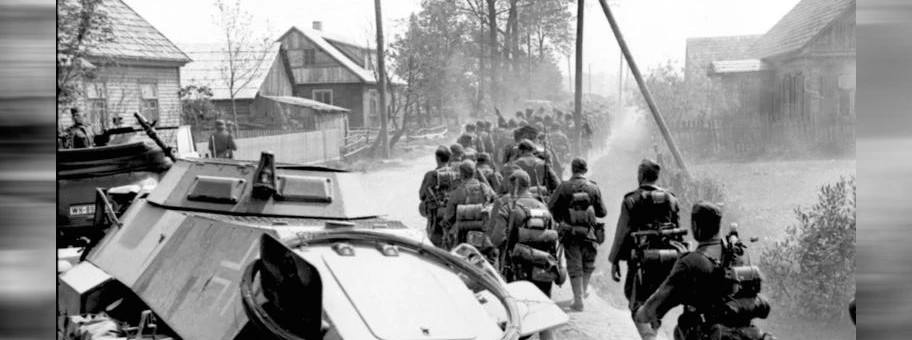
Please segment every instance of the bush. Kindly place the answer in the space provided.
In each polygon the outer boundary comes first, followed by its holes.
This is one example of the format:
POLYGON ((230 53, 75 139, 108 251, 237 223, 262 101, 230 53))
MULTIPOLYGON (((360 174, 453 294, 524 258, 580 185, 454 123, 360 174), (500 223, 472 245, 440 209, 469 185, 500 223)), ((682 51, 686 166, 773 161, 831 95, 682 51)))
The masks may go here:
POLYGON ((763 251, 761 259, 761 268, 766 274, 766 291, 775 303, 775 308, 786 312, 789 317, 798 316, 808 321, 836 321, 843 317, 846 311, 846 304, 855 292, 856 191, 855 180, 853 176, 849 178, 841 178, 838 183, 821 186, 818 198, 818 203, 808 208, 797 208, 795 212, 798 223, 789 227, 785 238, 763 251))

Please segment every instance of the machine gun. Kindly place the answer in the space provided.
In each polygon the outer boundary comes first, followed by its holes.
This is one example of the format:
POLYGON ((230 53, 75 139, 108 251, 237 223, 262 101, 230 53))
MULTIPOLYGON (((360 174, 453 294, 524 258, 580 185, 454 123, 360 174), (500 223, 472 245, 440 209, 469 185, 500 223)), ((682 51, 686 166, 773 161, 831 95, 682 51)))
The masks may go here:
POLYGON ((172 147, 168 146, 158 135, 153 126, 150 122, 138 112, 134 112, 134 116, 142 128, 151 139, 164 151, 165 155, 171 159, 172 161, 176 161, 172 147))
MULTIPOLYGON (((749 253, 746 252, 747 246, 740 238, 737 223, 731 223, 729 232, 723 239, 723 248, 722 265, 724 272, 725 279, 729 280, 732 284, 733 289, 732 296, 736 298, 746 296, 754 296, 759 293, 762 287, 761 271, 758 267, 751 264, 749 253), (745 256, 748 261, 741 261, 745 256)), ((755 237, 748 240, 752 243, 759 240, 755 237)))

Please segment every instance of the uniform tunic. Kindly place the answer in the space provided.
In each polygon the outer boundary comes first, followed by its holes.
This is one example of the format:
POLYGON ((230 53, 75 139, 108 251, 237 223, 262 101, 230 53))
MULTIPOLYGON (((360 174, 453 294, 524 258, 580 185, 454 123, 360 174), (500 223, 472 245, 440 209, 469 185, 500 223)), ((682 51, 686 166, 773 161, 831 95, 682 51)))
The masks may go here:
MULTIPOLYGON (((597 217, 602 218, 606 216, 607 210, 601 197, 600 190, 595 182, 588 180, 584 175, 573 175, 569 180, 562 183, 557 188, 548 205, 552 215, 557 222, 568 222, 570 205, 573 194, 581 192, 587 193, 591 204, 597 217)), ((597 254, 597 246, 594 241, 577 237, 570 237, 564 236, 563 243, 567 260, 567 268, 569 276, 573 278, 586 274, 591 274, 595 268, 595 261, 597 254)))

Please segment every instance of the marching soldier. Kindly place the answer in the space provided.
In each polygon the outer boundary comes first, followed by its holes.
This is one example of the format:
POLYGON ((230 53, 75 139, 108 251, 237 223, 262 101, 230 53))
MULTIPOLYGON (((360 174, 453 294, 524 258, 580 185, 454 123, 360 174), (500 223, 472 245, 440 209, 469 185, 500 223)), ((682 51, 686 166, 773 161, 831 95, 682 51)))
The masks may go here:
POLYGON ((548 197, 557 187, 560 181, 552 168, 541 158, 535 155, 535 145, 529 139, 524 139, 519 144, 517 148, 519 155, 510 165, 504 167, 505 177, 511 172, 520 169, 531 175, 531 184, 535 191, 535 193, 543 203, 548 201, 548 197))
MULTIPOLYGON (((679 210, 678 201, 674 194, 655 185, 659 177, 660 166, 652 160, 644 159, 639 166, 638 171, 639 188, 624 196, 609 259, 612 266, 611 274, 613 280, 620 281, 621 276, 619 262, 627 261, 627 270, 623 293, 628 298, 630 311, 634 311, 655 291, 671 270, 671 264, 663 263, 659 265, 642 263, 643 257, 632 258, 632 254, 646 250, 665 249, 683 251, 681 243, 681 235, 670 237, 659 237, 638 238, 633 236, 635 232, 643 231, 676 230, 679 222, 679 210)), ((643 339, 655 339, 656 333, 653 325, 646 323, 635 323, 638 331, 643 339)))
POLYGON ((752 290, 741 284, 733 290, 731 282, 726 278, 724 266, 733 264, 731 253, 725 249, 733 244, 725 244, 720 236, 721 209, 713 203, 702 201, 695 204, 692 209, 691 227, 694 238, 698 243, 696 250, 688 253, 677 259, 671 272, 661 285, 634 313, 636 322, 657 324, 670 309, 678 305, 685 305, 684 311, 679 318, 674 331, 674 339, 679 340, 730 339, 745 339, 756 340, 775 339, 772 335, 762 331, 751 322, 755 318, 767 318, 771 307, 762 296, 758 295, 760 289, 752 290))
POLYGON ((441 224, 444 214, 444 210, 450 190, 454 187, 455 178, 455 174, 448 165, 451 155, 450 150, 444 146, 440 146, 435 152, 436 168, 426 173, 420 187, 419 194, 420 201, 419 210, 423 217, 427 217, 427 225, 426 229, 428 237, 435 246, 443 248, 443 229, 441 224))
POLYGON ((493 202, 496 197, 495 193, 487 184, 480 181, 476 178, 476 170, 475 161, 465 160, 459 164, 458 169, 461 180, 457 187, 451 192, 447 201, 443 222, 443 227, 445 235, 445 249, 449 249, 461 243, 466 242, 466 232, 472 229, 483 231, 483 216, 481 212, 485 206, 493 202), (460 206, 465 206, 462 210, 465 216, 460 216, 460 206), (465 225, 472 225, 469 227, 462 227, 465 225))
POLYGON ((478 155, 478 160, 476 166, 478 172, 487 182, 495 192, 499 191, 502 185, 503 179, 502 174, 498 172, 494 169, 494 166, 491 162, 491 156, 487 153, 482 153, 478 155))
MULTIPOLYGON (((529 280, 550 297, 553 282, 561 282, 559 263, 555 257, 558 237, 553 220, 545 204, 534 197, 529 191, 531 180, 529 175, 524 170, 515 170, 509 178, 512 195, 505 196, 495 201, 492 211, 487 234, 494 248, 498 250, 497 266, 507 281, 529 280)), ((550 331, 540 332, 540 339, 553 339, 550 331)))
POLYGON ((569 180, 560 184, 549 202, 549 208, 556 221, 560 224, 559 230, 567 261, 567 268, 574 297, 574 301, 570 308, 579 311, 583 311, 583 298, 586 296, 591 275, 595 268, 595 261, 597 253, 597 245, 604 241, 604 225, 597 222, 596 218, 604 218, 607 213, 600 191, 596 183, 584 177, 588 170, 587 162, 581 158, 574 158, 571 163, 573 175, 569 180))

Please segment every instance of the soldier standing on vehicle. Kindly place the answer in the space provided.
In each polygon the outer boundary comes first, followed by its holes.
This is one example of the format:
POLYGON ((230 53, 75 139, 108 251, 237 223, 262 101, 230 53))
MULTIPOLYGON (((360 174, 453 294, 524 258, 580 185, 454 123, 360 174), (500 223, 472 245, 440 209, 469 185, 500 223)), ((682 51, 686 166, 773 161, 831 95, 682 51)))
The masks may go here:
POLYGON ((583 299, 587 295, 589 281, 595 268, 595 261, 597 253, 597 246, 604 241, 604 225, 599 223, 595 218, 604 218, 607 213, 600 191, 596 183, 584 177, 588 170, 587 162, 581 158, 576 158, 571 161, 572 177, 559 185, 548 205, 552 215, 560 225, 558 229, 566 255, 568 272, 574 297, 571 308, 578 311, 583 311, 583 299))
POLYGON ((768 302, 759 293, 759 271, 755 283, 733 283, 726 275, 726 267, 738 262, 730 247, 739 245, 725 244, 720 236, 721 209, 713 203, 702 201, 693 206, 691 216, 692 235, 698 243, 697 249, 677 259, 670 274, 661 285, 634 313, 636 322, 657 324, 670 309, 678 305, 684 305, 684 311, 678 319, 673 335, 676 340, 699 340, 711 338, 756 340, 775 339, 772 335, 762 331, 751 322, 755 318, 766 318, 771 310, 768 302))
POLYGON ((90 125, 85 120, 84 114, 77 108, 71 108, 71 116, 73 121, 73 125, 66 129, 64 133, 64 148, 70 149, 89 148, 94 146, 95 133, 90 125))
MULTIPOLYGON (((559 263, 556 258, 557 236, 553 220, 546 205, 533 196, 529 191, 531 180, 529 174, 522 170, 515 170, 509 178, 512 194, 500 198, 494 203, 489 224, 486 230, 490 241, 499 256, 496 264, 507 282, 522 280, 530 281, 550 297, 553 283, 560 280, 559 263)), ((553 339, 550 331, 540 332, 540 339, 553 339)))
POLYGON ((427 225, 426 229, 428 237, 435 246, 443 248, 443 231, 441 223, 444 215, 444 211, 449 193, 455 183, 456 173, 452 171, 448 165, 451 154, 449 149, 444 146, 439 146, 435 152, 436 168, 425 173, 424 177, 419 190, 419 199, 420 197, 419 211, 423 217, 427 218, 427 225))
MULTIPOLYGON (((655 291, 671 270, 671 266, 667 265, 656 266, 641 264, 641 258, 633 259, 631 253, 651 249, 677 249, 677 245, 671 244, 665 238, 660 241, 649 240, 643 244, 633 237, 634 232, 646 230, 668 230, 677 228, 679 221, 679 210, 678 201, 674 194, 655 185, 659 177, 660 166, 652 160, 644 159, 639 166, 638 171, 639 188, 625 195, 622 203, 613 243, 609 257, 612 279, 620 282, 621 276, 619 262, 623 261, 627 262, 627 270, 623 293, 628 298, 630 311, 634 311, 655 291)), ((656 334, 653 326, 647 323, 635 323, 638 331, 643 339, 655 339, 656 334)))
POLYGON ((465 243, 468 230, 483 232, 484 222, 482 211, 485 206, 492 203, 496 197, 496 193, 485 183, 476 178, 476 166, 474 161, 464 160, 459 164, 458 169, 460 177, 460 182, 456 188, 452 190, 447 201, 443 222, 445 238, 444 243, 447 250, 461 243, 465 243))
POLYGON ((227 158, 232 159, 237 148, 234 138, 227 129, 226 124, 224 120, 218 119, 215 123, 216 131, 210 135, 209 142, 209 150, 213 158, 227 158))

